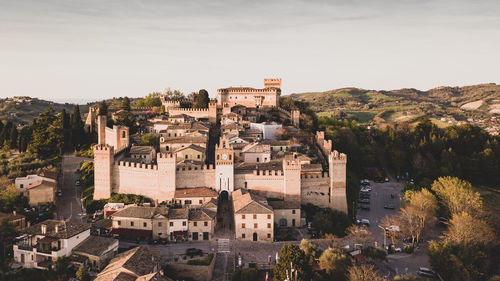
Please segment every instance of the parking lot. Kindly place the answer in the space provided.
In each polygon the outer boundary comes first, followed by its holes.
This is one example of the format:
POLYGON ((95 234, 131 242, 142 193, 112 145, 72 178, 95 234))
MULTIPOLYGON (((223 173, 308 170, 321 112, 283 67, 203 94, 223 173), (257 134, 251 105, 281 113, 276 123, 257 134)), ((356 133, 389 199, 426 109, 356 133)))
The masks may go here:
MULTIPOLYGON (((399 182, 392 180, 388 182, 378 183, 370 181, 370 185, 372 189, 370 193, 370 199, 369 210, 358 208, 357 219, 368 219, 370 223, 369 229, 375 236, 378 246, 383 246, 384 240, 384 230, 378 226, 382 219, 387 215, 392 215, 397 214, 401 206, 403 182, 399 182), (393 209, 386 209, 384 206, 392 205, 393 209)), ((420 266, 429 267, 427 251, 428 245, 427 241, 423 241, 413 254, 400 253, 388 255, 388 267, 384 266, 379 267, 384 274, 393 274, 411 273, 415 274, 420 266)), ((387 244, 391 243, 387 239, 387 244)))

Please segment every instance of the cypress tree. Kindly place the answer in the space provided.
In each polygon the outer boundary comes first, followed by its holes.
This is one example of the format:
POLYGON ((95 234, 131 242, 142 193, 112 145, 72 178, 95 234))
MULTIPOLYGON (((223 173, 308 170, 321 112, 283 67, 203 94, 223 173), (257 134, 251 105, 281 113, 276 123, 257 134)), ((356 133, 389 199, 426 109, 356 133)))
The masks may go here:
POLYGON ((128 97, 124 97, 121 104, 121 107, 123 110, 130 111, 131 109, 130 99, 128 97))
POLYGON ((208 92, 204 89, 201 89, 199 92, 198 96, 197 94, 195 105, 192 107, 197 108, 208 108, 208 105, 210 100, 208 92))
POLYGON ((18 139, 18 132, 16 126, 12 126, 11 130, 10 131, 9 141, 10 149, 15 149, 17 147, 18 139))
POLYGON ((78 148, 83 142, 83 138, 85 137, 83 125, 81 118, 80 110, 78 105, 75 105, 74 108, 73 113, 71 116, 71 135, 72 143, 75 148, 78 148))
POLYGON ((99 115, 107 115, 108 111, 108 107, 105 101, 103 99, 99 105, 99 115))

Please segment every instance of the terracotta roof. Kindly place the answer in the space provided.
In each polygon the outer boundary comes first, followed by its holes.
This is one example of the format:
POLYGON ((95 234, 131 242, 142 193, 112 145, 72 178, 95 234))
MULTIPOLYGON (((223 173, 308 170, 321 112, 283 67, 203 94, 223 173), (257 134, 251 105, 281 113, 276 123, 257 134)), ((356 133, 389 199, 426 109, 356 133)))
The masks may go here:
POLYGON ((58 176, 57 172, 45 170, 43 169, 36 174, 42 177, 51 178, 49 179, 57 180, 58 176))
POLYGON ((196 188, 190 188, 176 189, 175 191, 174 198, 181 198, 200 197, 212 197, 216 198, 218 197, 218 193, 216 191, 206 187, 198 187, 196 188))
POLYGON ((150 219, 159 215, 162 216, 167 216, 169 212, 169 209, 165 207, 157 207, 141 206, 137 206, 131 205, 121 209, 110 216, 115 217, 126 217, 139 218, 150 219))
POLYGON ((27 189, 29 190, 30 189, 35 188, 41 186, 48 186, 54 188, 56 187, 56 183, 54 182, 49 181, 45 180, 41 180, 41 181, 36 182, 29 185, 27 189))
POLYGON ((255 170, 272 170, 276 171, 279 170, 283 171, 283 161, 279 160, 271 160, 271 161, 263 163, 262 162, 256 163, 251 163, 245 162, 238 164, 235 168, 235 173, 252 173, 254 169, 255 170))
POLYGON ((202 205, 202 208, 207 209, 217 209, 218 205, 218 200, 215 198, 211 198, 210 200, 202 205))
POLYGON ((178 209, 170 209, 168 216, 169 219, 188 219, 189 217, 189 209, 187 208, 182 208, 178 209))
POLYGON ((163 142, 161 143, 206 143, 208 139, 208 137, 206 136, 182 136, 180 137, 175 137, 165 138, 163 142))
POLYGON ((118 240, 113 238, 98 236, 91 235, 87 239, 82 242, 76 247, 73 250, 73 252, 79 252, 84 253, 95 256, 100 256, 106 253, 109 247, 115 244, 118 248, 118 240))
POLYGON ((189 220, 192 221, 206 221, 213 220, 216 216, 216 212, 212 210, 205 209, 201 208, 203 209, 189 209, 189 220))
POLYGON ((156 267, 161 257, 156 253, 152 251, 146 246, 140 246, 117 255, 98 275, 95 281, 122 280, 135 280, 139 277, 155 272, 156 267))
POLYGON ((206 152, 206 148, 203 147, 198 145, 193 144, 189 144, 191 145, 181 148, 177 149, 175 152, 177 152, 188 149, 192 149, 197 151, 205 153, 206 152))
POLYGON ((255 196, 250 193, 246 192, 241 189, 232 192, 234 213, 247 214, 272 214, 273 210, 271 206, 255 200, 255 196))
POLYGON ((242 150, 243 153, 270 153, 270 145, 266 144, 261 144, 257 142, 256 143, 252 143, 245 146, 242 150))
POLYGON ((34 225, 26 229, 26 233, 30 234, 43 235, 49 237, 53 237, 62 239, 66 239, 72 237, 85 231, 90 229, 91 225, 86 223, 82 224, 78 223, 68 222, 50 219, 34 225), (42 232, 42 225, 46 225, 46 232, 44 235, 42 232), (56 225, 58 228, 57 232, 55 231, 56 225))
POLYGON ((129 153, 132 154, 149 154, 154 151, 154 148, 151 146, 132 146, 129 153))

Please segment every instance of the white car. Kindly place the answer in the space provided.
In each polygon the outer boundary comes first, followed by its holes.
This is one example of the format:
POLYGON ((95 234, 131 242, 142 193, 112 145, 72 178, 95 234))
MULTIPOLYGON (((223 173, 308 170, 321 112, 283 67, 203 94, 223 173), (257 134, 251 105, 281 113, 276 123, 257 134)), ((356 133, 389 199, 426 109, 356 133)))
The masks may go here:
POLYGON ((368 226, 370 226, 370 221, 367 219, 361 219, 361 224, 368 226))

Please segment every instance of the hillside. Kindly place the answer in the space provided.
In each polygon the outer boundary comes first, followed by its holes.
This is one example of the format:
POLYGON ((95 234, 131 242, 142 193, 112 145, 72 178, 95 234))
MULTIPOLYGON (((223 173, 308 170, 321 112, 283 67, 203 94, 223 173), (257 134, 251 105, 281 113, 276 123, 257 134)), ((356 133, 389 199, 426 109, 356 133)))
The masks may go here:
MULTIPOLYGON (((42 112, 49 108, 53 108, 56 112, 60 112, 64 108, 70 114, 73 110, 74 105, 69 103, 61 104, 35 98, 25 97, 14 97, 8 98, 0 99, 0 120, 10 120, 16 124, 23 123, 29 123, 42 112)), ((89 110, 87 105, 80 105, 80 112, 85 113, 89 110)))
POLYGON ((388 123, 409 122, 414 122, 421 116, 431 117, 437 123, 443 126, 465 122, 481 124, 485 127, 498 125, 496 119, 500 119, 500 85, 492 84, 481 84, 472 86, 456 87, 440 87, 424 91, 413 89, 403 89, 386 91, 369 90, 354 88, 345 88, 321 92, 314 92, 291 94, 292 98, 308 102, 319 115, 333 115, 337 117, 345 117, 357 120, 362 123, 379 125, 388 123))

